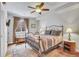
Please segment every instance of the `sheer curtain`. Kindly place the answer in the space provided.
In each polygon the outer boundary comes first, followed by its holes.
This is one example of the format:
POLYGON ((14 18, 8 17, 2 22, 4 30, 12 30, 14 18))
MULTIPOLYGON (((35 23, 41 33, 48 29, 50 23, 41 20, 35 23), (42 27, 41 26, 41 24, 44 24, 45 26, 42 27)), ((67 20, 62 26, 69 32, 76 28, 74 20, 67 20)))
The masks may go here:
POLYGON ((15 23, 15 32, 18 31, 27 31, 28 33, 28 20, 26 19, 18 19, 20 20, 16 20, 15 23))
POLYGON ((28 18, 25 18, 24 20, 25 24, 24 22, 25 25, 26 31, 27 34, 29 31, 29 23, 28 18))

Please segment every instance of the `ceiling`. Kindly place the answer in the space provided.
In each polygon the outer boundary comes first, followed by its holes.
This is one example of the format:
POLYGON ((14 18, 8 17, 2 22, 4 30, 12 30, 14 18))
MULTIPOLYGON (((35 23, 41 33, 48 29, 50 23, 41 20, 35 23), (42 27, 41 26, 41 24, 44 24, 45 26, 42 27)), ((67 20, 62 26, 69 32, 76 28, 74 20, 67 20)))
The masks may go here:
MULTIPOLYGON (((27 17, 36 17, 41 16, 37 13, 32 13, 34 14, 29 13, 33 10, 27 7, 28 6, 34 6, 39 3, 33 2, 7 2, 6 5, 7 3, 7 8, 8 12, 18 16, 27 17)), ((46 12, 48 11, 44 12, 43 12, 42 16, 43 15, 51 13, 60 14, 65 13, 69 11, 71 11, 75 9, 78 9, 79 7, 79 3, 77 2, 71 2, 73 3, 69 2, 45 2, 45 6, 43 7, 46 7, 50 9, 50 11, 46 12)))
MULTIPOLYGON (((33 6, 33 7, 37 4, 39 3, 37 2, 38 3, 34 2, 8 2, 6 3, 7 5, 7 9, 8 13, 15 15, 13 16, 27 17, 32 17, 37 18, 35 17, 39 18, 43 17, 44 15, 44 17, 48 15, 56 15, 57 17, 61 18, 64 22, 68 22, 73 23, 74 21, 75 20, 79 22, 78 17, 79 19, 79 2, 44 2, 45 4, 44 8, 45 7, 50 9, 50 11, 46 11, 42 12, 42 15, 40 15, 37 13, 36 12, 32 14, 30 12, 33 10, 27 7, 28 6, 33 6), (70 19, 72 20, 69 20, 70 19)), ((53 16, 51 16, 51 17, 52 17, 53 16)))

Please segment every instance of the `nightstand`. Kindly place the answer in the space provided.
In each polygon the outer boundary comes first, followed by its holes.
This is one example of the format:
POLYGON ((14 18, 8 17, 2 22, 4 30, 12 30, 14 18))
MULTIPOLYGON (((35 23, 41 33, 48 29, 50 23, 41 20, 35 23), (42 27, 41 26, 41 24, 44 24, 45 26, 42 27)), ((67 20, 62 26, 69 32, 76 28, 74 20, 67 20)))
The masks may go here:
POLYGON ((64 40, 64 50, 65 52, 74 53, 76 49, 76 42, 74 41, 64 40))

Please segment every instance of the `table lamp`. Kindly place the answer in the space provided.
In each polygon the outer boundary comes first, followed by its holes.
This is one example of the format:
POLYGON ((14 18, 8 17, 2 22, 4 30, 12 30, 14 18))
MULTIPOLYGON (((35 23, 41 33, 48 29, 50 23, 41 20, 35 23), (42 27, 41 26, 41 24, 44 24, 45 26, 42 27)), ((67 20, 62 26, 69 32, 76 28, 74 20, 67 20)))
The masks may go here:
POLYGON ((71 28, 67 28, 66 32, 68 33, 68 40, 72 41, 71 40, 71 37, 70 39, 72 30, 71 28))

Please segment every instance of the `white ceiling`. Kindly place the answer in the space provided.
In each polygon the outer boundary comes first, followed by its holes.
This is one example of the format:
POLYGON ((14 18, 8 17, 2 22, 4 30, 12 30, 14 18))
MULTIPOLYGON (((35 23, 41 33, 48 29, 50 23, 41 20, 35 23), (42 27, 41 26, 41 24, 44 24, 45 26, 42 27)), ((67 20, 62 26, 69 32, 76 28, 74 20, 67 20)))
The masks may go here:
MULTIPOLYGON (((40 15, 36 13, 31 14, 30 12, 33 10, 27 7, 28 6, 34 6, 38 3, 34 2, 36 3, 32 2, 7 2, 7 8, 8 12, 22 16, 23 16, 27 17, 25 16, 30 17, 36 17, 40 15)), ((51 10, 47 13, 55 11, 56 9, 57 11, 59 10, 62 11, 60 10, 65 9, 62 7, 66 7, 65 8, 68 7, 75 5, 75 3, 61 2, 45 2, 45 7, 49 8, 51 10), (71 6, 69 6, 69 5, 70 5, 71 6)), ((44 12, 46 13, 48 12, 44 12)))
POLYGON ((50 9, 50 11, 48 11, 42 12, 42 15, 40 15, 37 13, 36 12, 32 14, 30 12, 33 10, 27 7, 28 6, 33 6, 33 7, 37 4, 39 3, 33 2, 7 2, 7 8, 8 12, 18 16, 27 17, 35 17, 44 16, 48 14, 52 14, 50 15, 54 14, 58 15, 60 17, 65 20, 66 19, 70 17, 72 17, 74 20, 74 18, 78 18, 79 16, 78 17, 79 13, 79 2, 45 2, 45 6, 43 6, 50 9))

